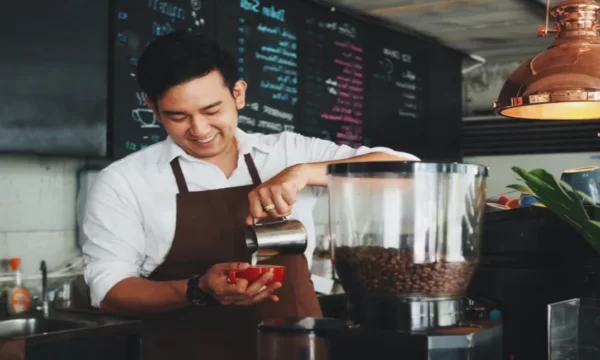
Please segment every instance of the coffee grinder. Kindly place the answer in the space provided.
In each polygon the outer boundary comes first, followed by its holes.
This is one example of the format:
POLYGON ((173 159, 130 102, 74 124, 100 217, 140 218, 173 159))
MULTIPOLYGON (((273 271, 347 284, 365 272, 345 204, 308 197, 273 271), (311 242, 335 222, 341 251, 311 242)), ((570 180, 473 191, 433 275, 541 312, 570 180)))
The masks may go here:
POLYGON ((386 359, 454 359, 502 359, 502 327, 499 322, 486 320, 471 320, 465 317, 465 297, 468 284, 478 264, 488 169, 482 165, 450 163, 395 162, 364 162, 329 165, 328 172, 330 233, 332 244, 332 260, 349 305, 344 319, 274 319, 259 325, 259 359, 386 359))

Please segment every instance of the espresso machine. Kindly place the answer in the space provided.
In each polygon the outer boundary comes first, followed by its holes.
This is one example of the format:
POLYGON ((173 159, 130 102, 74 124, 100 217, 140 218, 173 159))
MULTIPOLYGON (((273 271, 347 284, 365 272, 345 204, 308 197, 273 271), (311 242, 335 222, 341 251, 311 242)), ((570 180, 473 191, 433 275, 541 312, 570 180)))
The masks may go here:
POLYGON ((345 293, 343 297, 344 311, 334 318, 272 319, 259 324, 259 360, 290 359, 402 359, 487 360, 502 359, 502 326, 500 321, 468 317, 466 310, 466 293, 470 280, 478 266, 488 171, 484 166, 471 164, 407 162, 361 162, 328 165, 330 235, 332 244, 332 261, 345 293))

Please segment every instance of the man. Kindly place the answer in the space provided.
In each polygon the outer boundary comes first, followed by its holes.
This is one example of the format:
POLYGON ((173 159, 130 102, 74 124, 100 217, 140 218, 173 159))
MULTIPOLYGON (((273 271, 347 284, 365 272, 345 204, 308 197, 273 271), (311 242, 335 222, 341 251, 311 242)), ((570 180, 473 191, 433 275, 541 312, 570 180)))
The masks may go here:
POLYGON ((271 135, 246 134, 237 128, 238 111, 245 106, 246 83, 237 79, 235 59, 216 45, 190 33, 178 32, 155 39, 145 50, 138 63, 137 78, 139 85, 147 95, 146 102, 169 135, 167 139, 111 164, 101 172, 89 196, 83 224, 86 241, 83 247, 85 262, 85 278, 91 290, 92 305, 109 312, 141 315, 144 320, 143 354, 145 359, 188 358, 227 359, 255 357, 256 324, 263 319, 286 316, 322 316, 312 284, 306 256, 274 256, 269 263, 286 265, 286 281, 266 286, 270 273, 251 284, 241 281, 229 284, 227 271, 247 268, 249 259, 244 245, 244 229, 255 219, 289 214, 304 223, 309 232, 310 244, 306 255, 311 256, 315 246, 312 212, 316 199, 312 188, 327 186, 326 165, 338 161, 367 161, 418 160, 414 156, 385 149, 352 148, 291 133, 271 135))

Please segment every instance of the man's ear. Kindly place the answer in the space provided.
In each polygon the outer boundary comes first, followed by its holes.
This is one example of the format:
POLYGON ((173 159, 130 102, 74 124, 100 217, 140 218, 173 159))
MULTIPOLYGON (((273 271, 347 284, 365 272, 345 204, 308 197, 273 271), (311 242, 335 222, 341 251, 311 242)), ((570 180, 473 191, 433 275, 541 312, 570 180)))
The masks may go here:
POLYGON ((245 97, 247 87, 247 83, 246 82, 242 80, 238 80, 234 85, 233 92, 233 96, 235 100, 236 108, 239 110, 241 110, 246 106, 245 97))
POLYGON ((153 111, 154 116, 157 120, 158 121, 162 123, 161 118, 159 115, 157 106, 156 106, 154 102, 151 101, 149 97, 146 97, 144 100, 145 104, 153 111))

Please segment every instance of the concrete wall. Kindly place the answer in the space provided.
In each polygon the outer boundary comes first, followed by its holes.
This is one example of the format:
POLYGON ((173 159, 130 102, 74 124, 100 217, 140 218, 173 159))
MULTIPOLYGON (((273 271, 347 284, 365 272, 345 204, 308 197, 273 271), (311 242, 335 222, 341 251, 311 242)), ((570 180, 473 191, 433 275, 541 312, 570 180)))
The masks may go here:
POLYGON ((510 75, 520 64, 519 62, 511 62, 509 63, 487 63, 482 66, 475 68, 471 71, 463 75, 463 96, 464 102, 463 110, 464 116, 468 116, 476 114, 487 113, 491 114, 493 111, 492 105, 496 100, 505 81, 510 75))

